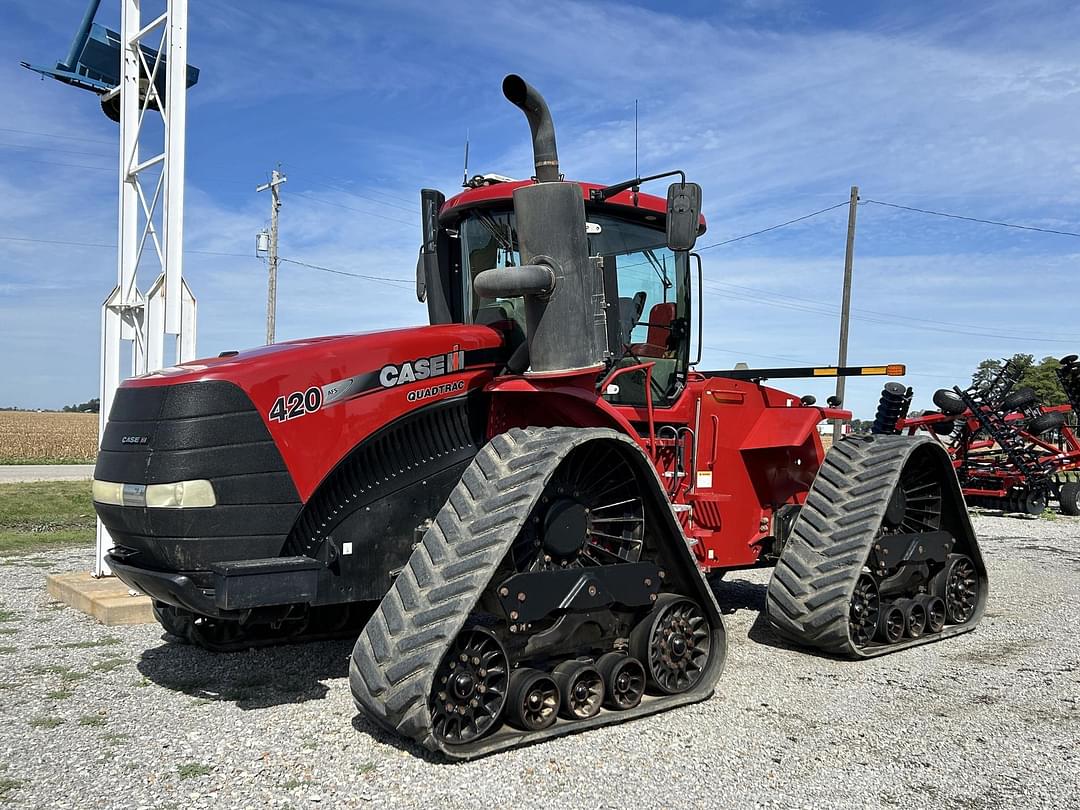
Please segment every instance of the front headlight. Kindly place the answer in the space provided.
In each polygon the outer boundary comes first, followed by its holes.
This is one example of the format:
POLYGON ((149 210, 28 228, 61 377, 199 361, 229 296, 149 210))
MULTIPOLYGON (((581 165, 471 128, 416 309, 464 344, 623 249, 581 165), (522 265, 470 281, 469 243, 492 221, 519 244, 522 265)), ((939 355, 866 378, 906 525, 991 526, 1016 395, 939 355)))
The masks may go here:
POLYGON ((202 508, 216 506, 216 495, 210 481, 201 479, 174 483, 143 485, 118 483, 94 480, 92 488, 94 501, 106 504, 135 507, 162 508, 202 508))

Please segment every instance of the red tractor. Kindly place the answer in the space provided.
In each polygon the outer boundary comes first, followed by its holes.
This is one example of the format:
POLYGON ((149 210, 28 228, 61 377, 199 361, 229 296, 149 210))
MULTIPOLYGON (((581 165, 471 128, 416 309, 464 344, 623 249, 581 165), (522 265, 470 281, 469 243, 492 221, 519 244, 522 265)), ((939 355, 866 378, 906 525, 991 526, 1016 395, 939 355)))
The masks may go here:
POLYGON ((699 187, 680 178, 662 199, 637 191, 644 178, 606 187, 562 180, 551 118, 543 98, 518 76, 507 76, 502 89, 531 125, 537 176, 522 182, 479 180, 451 200, 425 189, 418 294, 427 304, 430 326, 293 341, 175 367, 126 381, 117 393, 94 476, 95 507, 116 542, 107 562, 121 580, 153 597, 160 622, 171 635, 216 651, 347 635, 356 639, 349 678, 357 707, 380 725, 453 758, 464 758, 648 714, 709 697, 722 671, 726 649, 724 624, 704 573, 776 565, 766 600, 772 623, 793 642, 844 656, 868 657, 971 630, 983 614, 986 573, 948 455, 929 437, 882 436, 846 438, 825 457, 816 425, 851 414, 760 384, 763 378, 887 372, 887 368, 701 371, 692 344, 701 345, 701 262, 691 249, 703 230, 699 187))

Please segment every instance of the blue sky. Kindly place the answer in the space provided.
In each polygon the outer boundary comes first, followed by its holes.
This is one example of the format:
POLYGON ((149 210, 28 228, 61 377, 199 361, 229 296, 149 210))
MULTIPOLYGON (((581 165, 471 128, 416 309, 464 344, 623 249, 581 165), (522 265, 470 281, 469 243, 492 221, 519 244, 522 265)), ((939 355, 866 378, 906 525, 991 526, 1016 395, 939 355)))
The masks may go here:
MULTIPOLYGON (((874 3, 753 0, 673 4, 553 2, 455 3, 253 2, 225 4, 191 0, 188 53, 203 75, 189 95, 186 249, 244 255, 187 254, 185 272, 199 300, 199 354, 258 345, 265 331, 265 264, 251 256, 255 232, 267 221, 269 200, 253 191, 278 161, 289 178, 283 192, 281 255, 342 270, 409 279, 418 243, 417 189, 425 185, 452 193, 460 183, 464 132, 471 137, 470 171, 530 175, 526 124, 498 90, 504 73, 518 71, 545 93, 554 111, 564 171, 572 178, 614 183, 633 174, 633 101, 639 100, 641 172, 682 168, 704 187, 708 245, 847 200, 849 186, 858 184, 864 198, 1067 231, 1080 231, 1080 62, 1080 8, 1070 2, 874 3)), ((865 204, 859 208, 850 361, 907 363, 922 408, 936 387, 964 382, 978 360, 1024 351, 1040 356, 1080 352, 1080 239, 997 228, 865 204)), ((116 127, 99 112, 95 97, 19 69, 19 59, 50 64, 65 55, 83 0, 7 0, 0 32, 0 236, 106 245, 116 242, 116 127)), ((835 360, 847 210, 841 208, 779 231, 705 251, 706 368, 828 363, 835 360)), ((0 405, 55 407, 97 395, 99 304, 116 281, 114 249, 0 239, 0 405)), ((425 318, 408 287, 356 280, 285 263, 279 284, 278 339, 414 324, 425 318)), ((871 416, 882 380, 849 381, 847 404, 861 417, 871 416)), ((792 381, 784 387, 824 398, 828 385, 792 381)), ((98 21, 117 28, 119 4, 106 0, 98 21)))

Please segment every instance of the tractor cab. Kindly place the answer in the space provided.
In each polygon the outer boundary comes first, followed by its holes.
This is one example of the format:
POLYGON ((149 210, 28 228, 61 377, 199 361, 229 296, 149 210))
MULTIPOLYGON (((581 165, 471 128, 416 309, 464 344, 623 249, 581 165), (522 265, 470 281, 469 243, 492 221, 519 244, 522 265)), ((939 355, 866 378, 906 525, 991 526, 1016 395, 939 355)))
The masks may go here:
MULTIPOLYGON (((627 190, 599 203, 591 199, 602 186, 580 184, 585 197, 586 233, 589 256, 598 258, 606 307, 607 376, 621 368, 651 364, 651 397, 655 407, 670 406, 685 387, 690 361, 691 304, 690 257, 688 250, 672 250, 665 233, 666 205, 663 198, 627 190)), ((427 298, 432 323, 452 322, 488 325, 506 331, 512 352, 524 342, 526 329, 524 296, 482 296, 473 283, 479 273, 495 268, 513 268, 522 266, 511 194, 531 181, 488 183, 466 191, 440 205, 435 241, 434 284, 426 284, 423 250, 418 271, 419 292, 427 298), (443 312, 432 306, 431 286, 442 285, 443 312)), ((647 374, 639 370, 622 373, 601 393, 613 404, 645 406, 647 374)), ((704 231, 704 219, 700 219, 699 231, 704 231)))

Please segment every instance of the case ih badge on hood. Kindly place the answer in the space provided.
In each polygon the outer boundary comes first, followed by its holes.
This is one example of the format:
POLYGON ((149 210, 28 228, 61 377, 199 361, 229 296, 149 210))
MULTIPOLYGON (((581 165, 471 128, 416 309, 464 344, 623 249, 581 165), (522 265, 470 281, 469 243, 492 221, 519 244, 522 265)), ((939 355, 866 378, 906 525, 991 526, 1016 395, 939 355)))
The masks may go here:
POLYGON ((414 359, 397 365, 389 364, 383 367, 379 374, 379 382, 382 387, 388 388, 457 372, 463 370, 465 363, 465 353, 455 345, 452 352, 414 359))
MULTIPOLYGON (((381 388, 391 388, 463 371, 466 366, 465 352, 455 345, 450 352, 416 358, 397 364, 387 364, 378 371, 367 372, 329 383, 321 387, 314 387, 277 397, 268 415, 271 421, 282 422, 318 411, 323 407, 381 388)), ((409 392, 408 401, 413 402, 464 389, 464 380, 409 392)))

